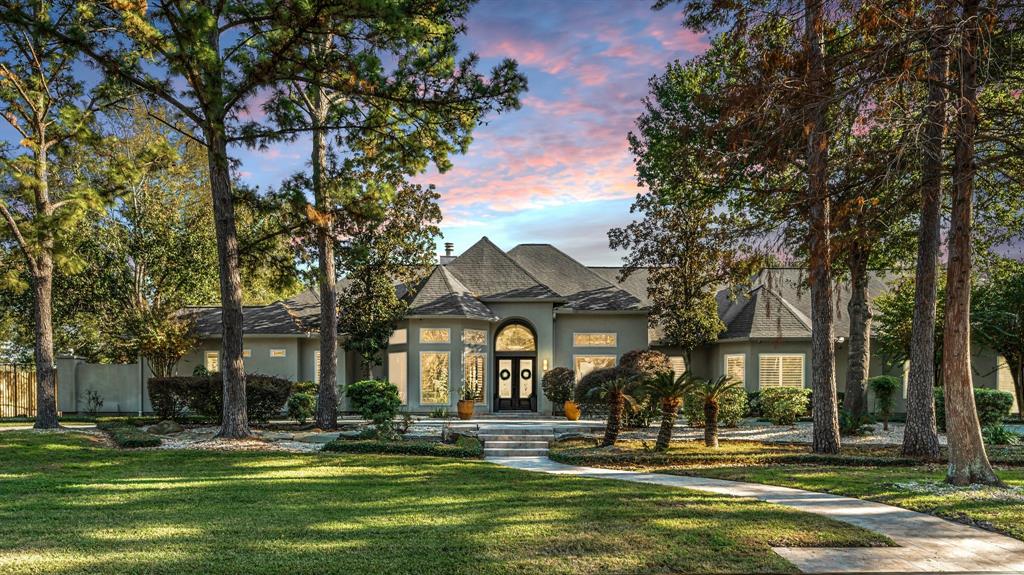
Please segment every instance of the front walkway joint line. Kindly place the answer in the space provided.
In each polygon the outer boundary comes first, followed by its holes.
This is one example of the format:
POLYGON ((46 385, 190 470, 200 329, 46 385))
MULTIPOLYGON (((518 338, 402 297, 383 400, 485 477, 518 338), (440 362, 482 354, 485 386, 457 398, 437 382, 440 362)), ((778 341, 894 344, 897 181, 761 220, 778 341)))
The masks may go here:
POLYGON ((1024 573, 1024 542, 1002 535, 921 513, 883 504, 852 498, 769 485, 705 478, 575 466, 556 463, 545 457, 520 457, 516 458, 487 458, 493 463, 522 470, 605 479, 610 479, 691 489, 725 495, 750 498, 791 507, 851 524, 888 536, 899 547, 877 548, 772 548, 776 552, 805 573, 903 572, 988 573, 1024 573))

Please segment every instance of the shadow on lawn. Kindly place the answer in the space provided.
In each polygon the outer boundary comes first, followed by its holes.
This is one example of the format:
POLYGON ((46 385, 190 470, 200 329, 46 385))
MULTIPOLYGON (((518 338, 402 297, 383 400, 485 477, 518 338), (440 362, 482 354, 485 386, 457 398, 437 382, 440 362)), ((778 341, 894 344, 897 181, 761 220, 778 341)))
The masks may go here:
POLYGON ((509 572, 620 573, 727 571, 791 572, 792 567, 769 550, 771 545, 850 545, 875 543, 879 539, 846 525, 760 503, 714 495, 609 481, 549 476, 496 467, 486 463, 429 458, 238 452, 118 451, 91 447, 72 435, 20 435, 0 438, 0 466, 6 474, 0 516, 19 518, 0 526, 0 572, 216 573, 505 573, 509 572))

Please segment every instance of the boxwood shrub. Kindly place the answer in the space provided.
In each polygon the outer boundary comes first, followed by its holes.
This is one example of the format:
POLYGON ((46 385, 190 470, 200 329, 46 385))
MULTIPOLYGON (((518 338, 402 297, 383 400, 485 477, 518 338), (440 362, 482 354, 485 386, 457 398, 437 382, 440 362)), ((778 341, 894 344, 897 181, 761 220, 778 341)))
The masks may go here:
POLYGON ((805 388, 787 387, 773 387, 762 390, 759 397, 761 408, 764 416, 775 425, 794 425, 799 417, 807 413, 810 396, 810 390, 805 388))
POLYGON ((453 445, 427 441, 353 440, 338 439, 324 445, 322 450, 329 452, 369 454, 381 454, 433 456, 456 458, 480 458, 484 455, 482 447, 478 442, 474 445, 468 442, 453 445))
POLYGON ((351 407, 363 417, 378 425, 391 422, 398 413, 401 405, 401 401, 397 387, 392 383, 382 380, 361 380, 348 385, 345 391, 351 402, 351 407))
MULTIPOLYGON (((737 427, 747 411, 748 393, 742 388, 734 388, 727 391, 719 400, 719 425, 723 427, 737 427)), ((684 399, 682 413, 690 427, 704 428, 704 408, 703 401, 695 394, 690 394, 684 399)))

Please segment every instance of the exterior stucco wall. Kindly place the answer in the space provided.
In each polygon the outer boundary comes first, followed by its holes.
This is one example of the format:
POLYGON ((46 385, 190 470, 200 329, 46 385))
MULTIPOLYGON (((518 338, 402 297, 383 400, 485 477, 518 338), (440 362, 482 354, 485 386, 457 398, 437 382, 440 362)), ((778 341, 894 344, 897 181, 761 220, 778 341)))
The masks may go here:
MULTIPOLYGON (((300 372, 303 360, 300 350, 300 341, 316 341, 316 337, 276 336, 266 336, 253 335, 244 337, 243 350, 251 350, 251 355, 243 360, 244 368, 247 373, 256 373, 286 378, 295 381, 301 380, 300 372), (285 349, 286 353, 284 358, 270 357, 270 349, 285 349)), ((192 375, 194 367, 204 365, 206 352, 219 352, 221 345, 220 338, 203 339, 196 348, 180 360, 174 372, 178 375, 192 375)))
POLYGON ((646 315, 568 313, 555 315, 554 324, 554 337, 553 364, 548 367, 563 367, 574 369, 574 355, 615 355, 617 364, 622 355, 630 351, 648 349, 646 315), (616 343, 615 347, 574 347, 573 333, 616 333, 616 343))
MULTIPOLYGON (((439 319, 410 319, 399 324, 399 328, 405 327, 407 331, 407 344, 390 346, 387 352, 398 351, 407 351, 407 401, 404 408, 411 412, 424 413, 439 408, 445 408, 453 412, 458 401, 463 382, 463 353, 465 347, 462 340, 463 329, 476 329, 488 331, 486 371, 484 395, 486 400, 477 407, 479 412, 490 412, 491 396, 493 392, 493 326, 489 322, 457 318, 439 319), (449 353, 449 401, 443 404, 425 403, 421 401, 420 368, 420 353, 426 351, 440 351, 449 353), (445 328, 449 330, 449 342, 438 344, 424 343, 420 341, 420 330, 424 328, 445 328)), ((387 377, 385 360, 381 376, 387 377)))

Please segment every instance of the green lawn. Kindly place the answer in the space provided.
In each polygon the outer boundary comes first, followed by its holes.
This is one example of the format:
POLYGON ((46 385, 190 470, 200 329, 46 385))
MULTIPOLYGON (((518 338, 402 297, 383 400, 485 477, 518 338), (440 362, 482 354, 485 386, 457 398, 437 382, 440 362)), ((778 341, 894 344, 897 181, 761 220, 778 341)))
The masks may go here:
POLYGON ((5 573, 411 573, 554 573, 793 572, 793 567, 770 551, 771 546, 848 546, 886 543, 883 538, 848 525, 754 501, 632 483, 552 476, 497 467, 486 462, 397 456, 143 450, 121 451, 104 448, 83 433, 0 432, 0 572, 5 573))
POLYGON ((1022 447, 989 448, 992 460, 1015 464, 998 470, 999 476, 1018 491, 950 488, 943 483, 945 465, 907 465, 898 453, 898 448, 845 448, 840 456, 824 458, 826 462, 807 461, 816 458, 806 446, 776 445, 745 441, 722 441, 720 449, 710 450, 697 441, 673 442, 669 452, 659 453, 648 450, 639 442, 622 442, 615 450, 599 449, 569 443, 555 448, 552 454, 553 459, 576 464, 718 478, 786 486, 873 500, 966 522, 974 522, 1024 540, 1024 469, 1019 466, 1022 456, 1022 447))

